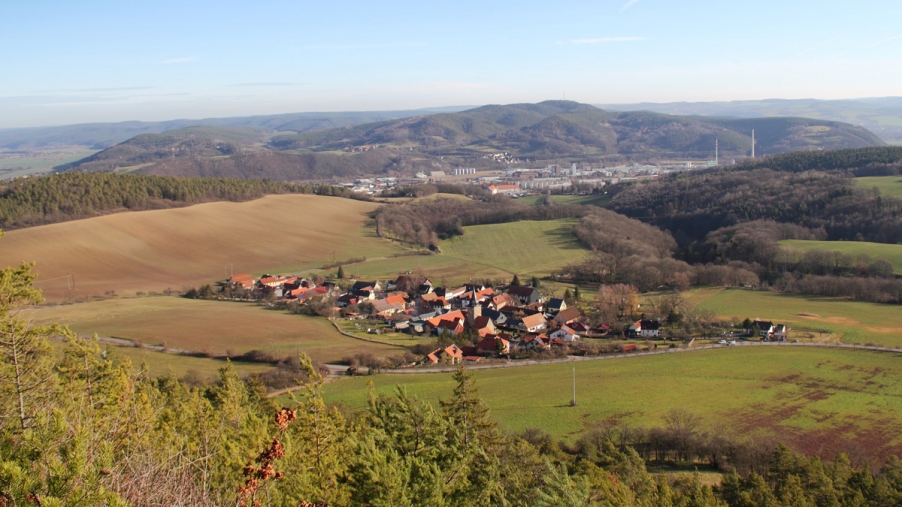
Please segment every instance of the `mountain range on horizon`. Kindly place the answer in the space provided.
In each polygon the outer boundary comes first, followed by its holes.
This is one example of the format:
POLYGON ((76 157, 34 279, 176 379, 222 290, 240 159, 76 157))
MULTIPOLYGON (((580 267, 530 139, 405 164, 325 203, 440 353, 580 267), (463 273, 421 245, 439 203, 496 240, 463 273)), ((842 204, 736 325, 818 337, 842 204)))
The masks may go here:
POLYGON ((633 112, 606 111, 593 106, 570 101, 547 101, 535 104, 489 105, 461 111, 420 115, 326 128, 312 126, 311 117, 303 120, 306 131, 287 131, 282 119, 262 117, 230 121, 240 126, 192 126, 138 135, 57 170, 133 172, 177 176, 203 176, 257 178, 292 181, 378 174, 411 175, 416 171, 443 170, 456 167, 500 168, 504 166, 490 155, 506 152, 507 159, 534 165, 576 162, 609 165, 682 159, 713 160, 716 143, 724 160, 749 156, 752 144, 751 131, 756 131, 756 154, 763 155, 802 150, 856 148, 886 144, 865 128, 840 122, 799 118, 721 118, 664 114, 645 111, 633 112))

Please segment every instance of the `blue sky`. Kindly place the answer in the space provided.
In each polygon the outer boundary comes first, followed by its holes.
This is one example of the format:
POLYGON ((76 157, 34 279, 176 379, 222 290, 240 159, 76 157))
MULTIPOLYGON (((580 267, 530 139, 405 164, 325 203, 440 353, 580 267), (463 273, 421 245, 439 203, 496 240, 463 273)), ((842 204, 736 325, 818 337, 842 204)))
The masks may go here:
POLYGON ((156 0, 152 2, 71 0, 34 2, 7 0, 0 3, 0 128, 108 121, 214 117, 308 111, 379 110, 537 101, 563 98, 589 103, 655 102, 797 98, 827 99, 902 95, 902 1, 781 0, 735 1, 652 0, 536 1, 373 2, 339 1, 156 0))

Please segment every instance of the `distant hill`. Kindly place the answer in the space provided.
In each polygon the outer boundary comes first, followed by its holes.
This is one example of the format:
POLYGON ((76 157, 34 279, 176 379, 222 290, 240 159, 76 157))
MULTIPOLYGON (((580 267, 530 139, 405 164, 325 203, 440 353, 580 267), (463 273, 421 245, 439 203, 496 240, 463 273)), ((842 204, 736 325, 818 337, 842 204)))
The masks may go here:
POLYGON ((886 97, 838 100, 799 99, 795 100, 778 99, 723 102, 686 102, 664 103, 602 104, 596 106, 606 110, 631 111, 643 110, 676 115, 695 115, 725 117, 754 118, 788 116, 845 122, 864 127, 885 141, 902 145, 902 97, 886 97))
POLYGON ((156 122, 131 121, 127 122, 81 124, 53 127, 10 129, 0 129, 0 149, 17 150, 35 149, 51 146, 84 146, 102 149, 120 143, 140 134, 157 133, 194 126, 229 127, 246 127, 263 129, 273 132, 287 131, 302 132, 401 118, 439 112, 465 110, 467 106, 410 110, 361 112, 316 112, 240 117, 196 119, 184 119, 156 122))
POLYGON ((742 156, 751 149, 751 129, 756 129, 758 153, 765 154, 819 148, 848 148, 884 145, 881 140, 863 128, 839 122, 798 118, 774 118, 751 120, 668 115, 649 112, 609 112, 586 104, 564 101, 550 101, 537 104, 492 105, 455 113, 432 115, 275 137, 270 144, 276 149, 325 151, 365 145, 384 145, 394 147, 414 147, 435 155, 473 155, 487 151, 507 151, 522 157, 551 158, 558 156, 625 155, 649 157, 674 157, 713 158, 714 139, 718 137, 723 155, 742 156))
POLYGON ((262 130, 245 127, 216 127, 198 126, 172 130, 157 134, 141 134, 70 165, 78 166, 80 171, 109 171, 153 163, 168 159, 179 158, 203 158, 229 156, 262 144, 267 138, 262 130))
POLYGON ((756 129, 757 155, 816 149, 857 148, 886 144, 863 128, 837 122, 799 118, 735 119, 669 115, 647 112, 607 112, 590 105, 566 101, 549 101, 535 104, 491 105, 454 113, 441 113, 298 133, 271 136, 261 127, 190 127, 157 134, 143 134, 60 169, 64 170, 130 172, 175 176, 262 178, 292 181, 377 174, 409 175, 416 171, 444 170, 459 165, 490 167, 495 163, 484 159, 486 153, 506 152, 535 164, 577 160, 595 163, 650 162, 676 158, 713 159, 716 138, 723 158, 744 158, 751 150, 751 129, 756 129))
POLYGON ((418 153, 400 153, 396 150, 382 149, 350 154, 280 152, 264 148, 265 135, 262 130, 244 127, 189 127, 158 134, 142 134, 77 162, 59 167, 56 171, 101 172, 126 173, 193 177, 260 178, 282 181, 328 180, 374 174, 411 174, 421 170, 430 171, 447 169, 451 167, 439 158, 427 157, 418 153))

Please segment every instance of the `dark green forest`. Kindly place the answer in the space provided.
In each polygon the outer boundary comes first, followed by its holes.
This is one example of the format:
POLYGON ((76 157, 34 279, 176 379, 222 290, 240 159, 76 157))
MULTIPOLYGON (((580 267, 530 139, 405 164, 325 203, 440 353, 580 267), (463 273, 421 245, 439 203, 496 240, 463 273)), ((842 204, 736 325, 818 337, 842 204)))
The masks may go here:
POLYGON ((756 159, 749 159, 735 166, 735 170, 750 170, 766 168, 777 171, 790 172, 801 172, 813 170, 828 171, 851 171, 857 176, 867 176, 890 175, 898 174, 899 167, 902 163, 902 147, 896 146, 874 147, 851 149, 815 151, 800 151, 774 155, 756 159))

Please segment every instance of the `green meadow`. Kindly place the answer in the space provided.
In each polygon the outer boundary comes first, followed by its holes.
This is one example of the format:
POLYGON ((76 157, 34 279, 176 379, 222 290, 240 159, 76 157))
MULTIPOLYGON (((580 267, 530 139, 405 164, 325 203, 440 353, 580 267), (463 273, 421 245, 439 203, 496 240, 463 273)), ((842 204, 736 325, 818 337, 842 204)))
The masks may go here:
POLYGON ((902 176, 879 176, 877 177, 861 177, 853 179, 857 186, 864 188, 877 188, 882 196, 902 197, 902 176))
POLYGON ((441 253, 433 255, 412 255, 400 257, 378 258, 347 266, 343 269, 348 277, 385 279, 394 278, 407 271, 424 274, 437 283, 460 284, 472 279, 509 279, 515 274, 522 276, 545 276, 573 262, 580 261, 589 251, 579 243, 572 231, 578 220, 570 219, 543 221, 525 221, 463 227, 465 234, 440 242, 441 253))
MULTIPOLYGON (((670 410, 679 407, 702 417, 704 429, 739 437, 761 431, 800 447, 822 445, 850 439, 873 450, 902 443, 902 354, 802 347, 733 347, 720 349, 642 357, 473 371, 481 396, 503 428, 515 432, 538 427, 560 438, 571 439, 596 425, 610 421, 649 427, 662 425, 662 417, 670 410), (571 407, 571 374, 576 371, 577 407, 571 407)), ((450 397, 454 384, 449 374, 385 375, 340 379, 326 387, 326 401, 354 409, 365 408, 367 396, 366 382, 372 381, 378 394, 392 394, 400 383, 411 394, 432 403, 450 397)))
POLYGON ((866 254, 872 257, 886 260, 893 264, 895 274, 902 274, 902 245, 852 241, 822 241, 800 240, 785 240, 780 242, 781 246, 789 247, 797 250, 806 251, 812 250, 835 251, 851 255, 866 254))
POLYGON ((687 299, 700 308, 711 310, 724 318, 736 317, 741 320, 746 318, 767 320, 788 324, 798 333, 812 333, 820 337, 819 330, 835 334, 833 338, 852 344, 865 344, 869 343, 892 347, 902 347, 902 313, 899 306, 822 297, 790 295, 771 292, 736 289, 705 288, 689 291, 687 299))
POLYGON ((544 221, 524 221, 509 223, 464 227, 464 235, 440 242, 442 255, 454 259, 493 267, 511 274, 544 276, 570 263, 582 259, 588 251, 577 240, 573 232, 577 220, 567 219, 544 221))

